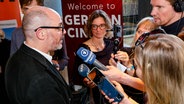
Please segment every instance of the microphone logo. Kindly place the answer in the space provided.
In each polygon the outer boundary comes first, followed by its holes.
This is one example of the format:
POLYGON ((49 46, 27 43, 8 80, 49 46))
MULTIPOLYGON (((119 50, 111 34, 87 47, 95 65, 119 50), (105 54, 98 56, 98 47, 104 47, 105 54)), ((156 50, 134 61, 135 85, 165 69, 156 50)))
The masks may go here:
POLYGON ((85 49, 84 49, 80 51, 82 52, 81 53, 82 57, 84 57, 88 56, 89 52, 85 49))
POLYGON ((77 52, 77 55, 85 62, 89 64, 93 64, 96 58, 96 55, 94 53, 87 49, 82 47, 80 47, 77 52))

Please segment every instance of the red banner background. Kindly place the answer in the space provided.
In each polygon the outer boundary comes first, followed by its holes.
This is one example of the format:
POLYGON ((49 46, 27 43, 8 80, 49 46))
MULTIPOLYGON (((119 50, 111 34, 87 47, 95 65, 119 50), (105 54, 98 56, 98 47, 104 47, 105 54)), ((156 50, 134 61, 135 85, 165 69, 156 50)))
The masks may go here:
POLYGON ((88 39, 88 38, 84 32, 83 28, 86 23, 87 20, 89 15, 95 10, 97 9, 101 9, 105 11, 108 14, 112 21, 112 25, 115 23, 122 25, 123 21, 122 20, 123 15, 122 10, 122 0, 62 0, 62 9, 64 25, 67 32, 66 36, 66 40, 68 55, 70 59, 69 61, 68 68, 69 75, 69 79, 74 76, 70 76, 73 71, 78 69, 73 69, 74 57, 74 53, 77 49, 79 44, 83 42, 88 39))

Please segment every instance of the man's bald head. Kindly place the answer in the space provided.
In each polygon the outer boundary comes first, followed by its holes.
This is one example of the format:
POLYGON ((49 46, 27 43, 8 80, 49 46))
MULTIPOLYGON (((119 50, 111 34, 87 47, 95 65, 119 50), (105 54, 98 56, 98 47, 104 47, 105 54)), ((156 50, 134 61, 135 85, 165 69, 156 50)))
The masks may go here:
POLYGON ((27 12, 24 17, 23 20, 22 26, 24 31, 25 32, 29 31, 30 33, 32 29, 32 33, 34 30, 35 29, 41 26, 46 26, 50 24, 51 24, 51 23, 53 20, 54 19, 57 17, 57 18, 60 17, 58 13, 52 9, 47 7, 41 6, 32 6, 27 12))
POLYGON ((50 8, 41 6, 32 6, 27 12, 23 18, 23 24, 22 22, 23 31, 25 35, 25 43, 28 45, 41 51, 47 53, 54 50, 61 48, 62 48, 62 38, 64 35, 61 30, 62 30, 61 27, 62 21, 60 16, 57 12, 50 8), (53 27, 60 27, 58 28, 51 28, 53 27), (43 27, 47 27, 48 28, 43 28, 43 27))

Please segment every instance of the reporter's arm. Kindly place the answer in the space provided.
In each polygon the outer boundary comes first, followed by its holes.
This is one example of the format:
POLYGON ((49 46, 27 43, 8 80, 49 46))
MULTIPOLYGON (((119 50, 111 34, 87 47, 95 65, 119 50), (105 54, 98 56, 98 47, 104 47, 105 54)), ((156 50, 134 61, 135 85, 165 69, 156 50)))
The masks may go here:
POLYGON ((118 82, 129 86, 139 90, 141 91, 145 91, 144 85, 143 81, 139 78, 131 76, 125 73, 121 73, 123 74, 121 75, 119 80, 118 81, 118 82))
POLYGON ((113 66, 108 66, 106 67, 110 70, 104 71, 102 71, 104 75, 110 79, 110 80, 114 80, 122 84, 127 85, 136 89, 143 91, 145 91, 144 86, 144 84, 142 80, 136 77, 134 77, 120 71, 120 70, 113 66))

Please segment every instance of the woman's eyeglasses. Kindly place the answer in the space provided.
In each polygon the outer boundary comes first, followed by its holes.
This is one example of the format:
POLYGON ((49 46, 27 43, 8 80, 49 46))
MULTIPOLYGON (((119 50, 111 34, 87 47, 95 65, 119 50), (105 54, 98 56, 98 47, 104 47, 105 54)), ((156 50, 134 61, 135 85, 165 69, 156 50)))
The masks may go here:
POLYGON ((58 29, 58 31, 62 31, 63 34, 64 30, 64 26, 41 26, 37 28, 34 30, 36 32, 39 28, 52 29, 58 29))
POLYGON ((99 27, 101 30, 106 28, 106 24, 99 24, 101 25, 92 24, 92 29, 95 30, 99 27))
POLYGON ((159 33, 163 33, 166 34, 166 32, 162 29, 156 29, 150 32, 144 33, 138 38, 139 39, 135 42, 135 46, 141 45, 141 44, 145 42, 145 41, 150 35, 154 35, 159 33))

